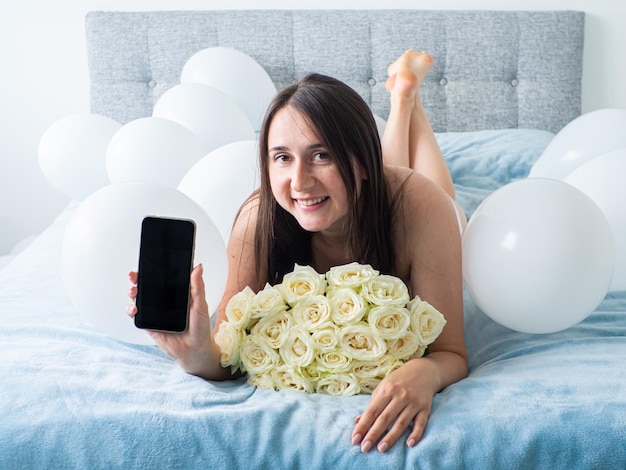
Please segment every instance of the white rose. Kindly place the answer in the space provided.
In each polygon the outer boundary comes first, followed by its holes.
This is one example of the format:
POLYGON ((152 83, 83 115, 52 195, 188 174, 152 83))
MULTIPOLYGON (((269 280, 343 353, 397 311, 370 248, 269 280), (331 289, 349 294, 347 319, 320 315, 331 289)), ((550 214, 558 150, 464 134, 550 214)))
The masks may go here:
POLYGON ((387 354, 386 356, 390 358, 384 361, 384 367, 381 368, 380 375, 376 377, 383 379, 391 372, 405 364, 405 361, 399 360, 399 359, 387 354))
POLYGON ((358 384, 359 382, 360 393, 365 394, 372 394, 374 390, 378 385, 382 379, 373 377, 369 378, 360 378, 358 384))
POLYGON ((320 275, 311 266, 301 266, 296 264, 294 270, 284 276, 282 283, 276 286, 281 293, 286 302, 290 305, 294 305, 304 298, 324 294, 326 287, 326 281, 324 275, 320 275))
POLYGON ((246 329, 250 326, 251 318, 251 306, 255 293, 250 287, 246 286, 242 291, 232 296, 227 305, 225 310, 226 316, 230 324, 236 328, 242 330, 246 329))
POLYGON ((441 333, 446 323, 447 323, 444 317, 440 312, 427 302, 422 300, 417 295, 408 305, 411 318, 411 323, 410 327, 418 336, 420 343, 424 345, 430 345, 441 333))
POLYGON ((298 390, 312 393, 314 389, 312 382, 297 368, 289 364, 284 364, 271 371, 271 375, 275 388, 279 390, 286 389, 298 390))
POLYGON ((247 382, 252 386, 267 389, 275 389, 274 382, 271 375, 271 371, 260 374, 248 374, 247 382))
POLYGON ((288 306, 279 290, 275 287, 267 283, 264 288, 255 295, 251 304, 251 314, 252 318, 263 318, 272 315, 288 308, 288 306))
POLYGON ((409 312, 405 307, 400 307, 393 305, 375 307, 371 308, 368 315, 368 322, 371 328, 379 334, 384 340, 390 340, 399 338, 406 333, 410 325, 411 320, 409 312))
POLYGON ((305 367, 300 369, 305 377, 310 381, 315 389, 317 382, 322 375, 322 371, 319 370, 315 361, 305 367))
POLYGON ((379 275, 364 283, 361 293, 364 299, 372 304, 380 306, 383 305, 394 305, 402 307, 406 306, 409 300, 409 295, 407 286, 401 279, 390 275, 379 275))
POLYGON ((338 343, 339 328, 335 324, 328 322, 318 327, 311 335, 316 351, 329 351, 335 349, 338 343))
POLYGON ((420 344, 416 351, 408 358, 409 360, 423 357, 428 347, 427 345, 420 344))
POLYGON ((326 293, 331 310, 331 317, 335 324, 340 325, 344 325, 361 321, 367 311, 366 305, 362 297, 354 289, 345 287, 346 288, 332 288, 326 293))
POLYGON ((406 360, 410 358, 419 357, 423 356, 425 350, 425 346, 421 345, 418 337, 416 333, 412 331, 407 331, 404 335, 396 339, 387 340, 387 351, 389 355, 401 360, 406 360))
POLYGON ((342 373, 338 374, 334 374, 322 377, 318 382, 316 388, 316 392, 332 395, 343 396, 351 396, 359 393, 360 390, 357 378, 353 374, 347 373, 342 373))
POLYGON ((331 307, 327 298, 323 295, 316 295, 302 299, 292 310, 291 313, 294 319, 295 323, 301 326, 307 331, 312 332, 321 325, 329 321, 331 314, 331 307))
POLYGON ((316 361, 319 369, 325 372, 337 373, 342 372, 346 372, 350 369, 352 362, 352 358, 343 352, 342 351, 334 350, 335 351, 322 352, 316 356, 316 361))
POLYGON ((384 341, 377 333, 372 330, 368 324, 363 322, 352 325, 347 325, 341 328, 339 333, 340 343, 344 351, 350 356, 358 360, 366 360, 373 361, 381 358, 385 353, 386 349, 386 345, 384 341))
POLYGON ((258 375, 267 372, 276 367, 280 364, 280 356, 271 346, 258 335, 248 335, 244 340, 240 352, 240 356, 243 367, 248 373, 258 375))
POLYGON ((367 378, 384 378, 390 370, 394 367, 395 358, 386 353, 383 357, 375 361, 355 361, 353 364, 352 371, 359 380, 367 378))
POLYGON ((288 336, 279 350, 280 355, 284 363, 300 367, 306 367, 313 361, 315 348, 310 334, 303 328, 299 326, 295 326, 290 329, 288 336))
POLYGON ((251 333, 259 336, 274 349, 279 349, 285 341, 293 324, 292 317, 285 309, 272 315, 262 318, 254 326, 251 331, 251 333))
POLYGON ((379 272, 375 270, 369 265, 363 265, 356 262, 353 262, 348 264, 333 267, 326 273, 326 277, 330 286, 336 288, 348 287, 359 290, 364 282, 368 281, 379 274, 379 272))
POLYGON ((219 326, 219 328, 214 337, 215 342, 221 350, 220 358, 220 362, 223 367, 231 366, 233 372, 237 371, 239 366, 238 362, 240 357, 239 351, 245 336, 242 330, 237 329, 227 321, 222 321, 219 326))

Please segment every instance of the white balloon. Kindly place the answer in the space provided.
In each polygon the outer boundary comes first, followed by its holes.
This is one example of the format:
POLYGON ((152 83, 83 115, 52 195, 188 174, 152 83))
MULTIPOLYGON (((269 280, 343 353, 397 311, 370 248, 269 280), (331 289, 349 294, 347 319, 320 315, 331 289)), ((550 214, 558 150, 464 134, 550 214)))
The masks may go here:
POLYGON ((469 221, 462 240, 463 276, 471 296, 479 308, 492 319, 509 328, 526 333, 548 333, 563 330, 585 319, 599 304, 606 295, 612 278, 615 256, 615 244, 607 218, 591 199, 573 186, 558 180, 536 178, 520 180, 499 188, 481 203, 469 221))
POLYGON ((130 302, 127 293, 130 286, 128 271, 137 270, 138 262, 141 222, 146 215, 193 219, 197 226, 194 264, 203 263, 207 301, 212 313, 217 309, 225 288, 227 272, 227 261, 224 243, 217 229, 206 212, 193 201, 174 188, 147 182, 128 182, 108 185, 93 193, 76 208, 69 221, 63 237, 61 253, 61 273, 67 292, 83 318, 105 333, 127 342, 141 344, 153 344, 151 338, 142 330, 135 328, 133 320, 125 314, 125 308, 130 302))
POLYGON ((626 147, 626 110, 609 108, 593 111, 582 115, 572 121, 559 131, 545 149, 532 167, 529 176, 562 179, 583 163, 598 155, 621 148, 626 147))
POLYGON ((112 137, 122 125, 111 118, 102 115, 87 113, 79 113, 66 116, 53 123, 44 133, 40 140, 38 150, 38 162, 43 174, 52 186, 65 195, 73 199, 82 200, 93 192, 109 183, 105 162, 106 149, 112 137))
POLYGON ((107 148, 106 157, 106 168, 111 182, 115 183, 122 182, 141 181, 152 182, 169 186, 175 188, 188 170, 205 155, 204 146, 199 137, 190 130, 179 123, 164 118, 152 117, 146 117, 134 120, 121 127, 113 136, 107 148))
POLYGON ((255 131, 259 131, 266 108, 277 91, 272 79, 260 64, 250 56, 241 51, 226 47, 211 47, 199 51, 192 55, 183 66, 180 79, 180 83, 200 83, 214 87, 222 91, 232 98, 249 117, 255 131))
POLYGON ((260 184, 260 178, 258 158, 258 140, 248 140, 228 144, 217 149, 207 155, 192 167, 179 184, 178 189, 198 203, 212 218, 225 241, 229 238, 232 226, 238 211, 243 203, 260 184))
POLYGON ((205 154, 223 145, 233 142, 255 138, 255 131, 247 115, 231 98, 221 91, 213 87, 196 83, 184 83, 173 87, 166 91, 157 101, 153 109, 153 116, 168 119, 179 123, 194 132, 204 144, 204 150, 205 154))
POLYGON ((612 282, 609 291, 621 291, 626 290, 626 210, 623 205, 626 200, 626 187, 623 180, 626 175, 626 147, 597 156, 583 164, 567 176, 564 181, 574 186, 582 191, 594 201, 604 213, 610 224, 615 240, 615 268, 612 282))

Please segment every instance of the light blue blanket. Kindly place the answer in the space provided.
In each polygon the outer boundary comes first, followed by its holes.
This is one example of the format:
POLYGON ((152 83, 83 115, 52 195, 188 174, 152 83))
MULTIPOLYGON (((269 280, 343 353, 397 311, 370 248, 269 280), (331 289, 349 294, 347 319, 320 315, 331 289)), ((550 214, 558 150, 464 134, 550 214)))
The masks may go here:
MULTIPOLYGON (((323 395, 255 389, 243 381, 209 382, 186 374, 156 347, 126 344, 96 331, 82 320, 65 294, 58 269, 61 236, 72 210, 71 206, 34 242, 0 271, 0 469, 40 468, 181 468, 295 468, 318 469, 351 468, 365 469, 436 468, 525 469, 624 468, 626 464, 626 295, 611 294, 587 320, 565 331, 547 335, 526 335, 500 326, 481 313, 466 295, 466 333, 471 370, 470 376, 437 394, 424 438, 413 450, 397 444, 387 454, 363 454, 349 442, 354 419, 368 402, 369 396, 340 398, 323 395)), ((512 180, 525 177, 533 161, 553 136, 547 132, 518 130, 439 135, 439 140, 457 184, 458 198, 469 213, 495 188, 512 180)))

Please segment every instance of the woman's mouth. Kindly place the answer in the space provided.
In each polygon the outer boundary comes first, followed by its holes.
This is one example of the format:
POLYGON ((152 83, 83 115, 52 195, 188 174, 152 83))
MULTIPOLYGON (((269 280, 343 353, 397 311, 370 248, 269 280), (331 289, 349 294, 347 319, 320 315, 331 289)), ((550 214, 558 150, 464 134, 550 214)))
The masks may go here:
POLYGON ((320 198, 308 199, 296 199, 297 204, 302 207, 308 207, 316 205, 321 203, 328 199, 328 197, 318 197, 320 198))

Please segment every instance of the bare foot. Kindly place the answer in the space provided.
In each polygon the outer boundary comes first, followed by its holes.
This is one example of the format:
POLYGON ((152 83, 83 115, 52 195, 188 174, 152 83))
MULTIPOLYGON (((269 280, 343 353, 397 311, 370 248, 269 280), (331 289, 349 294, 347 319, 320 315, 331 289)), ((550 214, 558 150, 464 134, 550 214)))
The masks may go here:
POLYGON ((434 63, 434 59, 427 53, 423 51, 422 52, 418 52, 412 49, 408 49, 395 61, 391 64, 389 66, 387 70, 389 77, 402 70, 409 71, 416 75, 420 85, 427 73, 434 63))
POLYGON ((434 59, 426 52, 417 52, 412 49, 409 49, 390 65, 387 70, 389 77, 385 85, 387 90, 391 92, 396 93, 402 97, 412 97, 420 86, 428 72, 434 63, 434 59))

